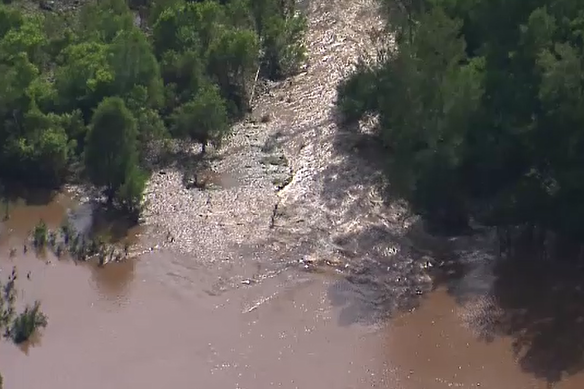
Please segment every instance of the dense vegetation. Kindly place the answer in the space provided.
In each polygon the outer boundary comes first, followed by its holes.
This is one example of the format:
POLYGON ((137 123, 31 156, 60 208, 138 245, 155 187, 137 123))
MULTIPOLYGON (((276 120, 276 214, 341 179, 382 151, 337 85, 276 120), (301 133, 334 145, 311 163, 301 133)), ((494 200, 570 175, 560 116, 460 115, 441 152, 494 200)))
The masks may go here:
POLYGON ((379 140, 386 148, 392 178, 417 212, 441 226, 465 227, 470 219, 497 226, 527 226, 530 232, 550 231, 575 243, 584 241, 584 95, 584 2, 575 0, 390 0, 386 1, 391 29, 397 45, 386 47, 375 61, 362 62, 355 73, 339 86, 339 107, 347 121, 355 121, 367 114, 379 115, 379 140))
POLYGON ((81 9, 59 12, 23 12, 17 1, 0 8, 0 179, 54 187, 61 185, 78 165, 94 185, 103 188, 109 202, 131 212, 138 211, 146 179, 141 162, 144 150, 152 140, 167 136, 192 138, 203 143, 220 144, 233 122, 247 112, 250 91, 258 71, 266 78, 284 77, 294 71, 303 57, 302 35, 305 28, 305 19, 296 13, 294 2, 285 0, 213 0, 201 1, 163 0, 154 2, 115 0, 102 0, 86 3, 81 9), (136 15, 131 8, 141 11, 142 23, 136 23, 136 15))

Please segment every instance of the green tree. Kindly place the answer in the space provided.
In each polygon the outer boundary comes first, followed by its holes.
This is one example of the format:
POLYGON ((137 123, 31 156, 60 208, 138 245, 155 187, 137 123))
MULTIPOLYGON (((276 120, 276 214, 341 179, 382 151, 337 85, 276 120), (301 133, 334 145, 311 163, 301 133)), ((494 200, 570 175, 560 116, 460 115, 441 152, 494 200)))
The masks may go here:
POLYGON ((94 42, 88 42, 68 46, 63 53, 63 65, 58 68, 55 73, 55 84, 58 92, 59 100, 62 110, 69 111, 79 108, 87 121, 91 116, 92 111, 103 98, 111 94, 116 75, 110 64, 108 56, 109 48, 106 44, 94 42))
POLYGON ((380 141, 391 150, 389 159, 405 189, 404 194, 419 212, 428 217, 447 222, 455 214, 458 221, 470 216, 488 224, 538 226, 574 240, 584 240, 584 229, 579 221, 584 217, 584 134, 584 105, 584 53, 582 42, 584 27, 584 3, 571 0, 556 1, 536 0, 525 2, 474 0, 401 0, 396 3, 401 12, 391 18, 399 46, 398 51, 388 47, 377 63, 370 66, 360 65, 354 75, 339 85, 339 107, 348 120, 358 120, 366 113, 378 114, 380 119, 380 141))
POLYGON ((257 0, 250 3, 251 10, 257 30, 262 42, 263 60, 266 73, 270 78, 280 78, 285 77, 295 72, 300 64, 304 60, 305 50, 303 43, 304 34, 307 27, 307 21, 304 15, 296 12, 295 1, 265 0, 257 0))
POLYGON ((209 49, 209 72, 214 78, 221 89, 224 97, 229 101, 233 101, 235 107, 231 109, 234 116, 244 112, 247 108, 248 98, 247 82, 253 76, 257 67, 258 53, 258 45, 257 36, 252 30, 238 30, 226 29, 214 40, 209 49))
POLYGON ((175 136, 188 138, 201 142, 204 154, 206 144, 210 142, 219 147, 222 139, 227 135, 229 128, 229 124, 225 102, 220 95, 218 88, 210 86, 202 89, 192 100, 177 108, 171 117, 172 125, 171 131, 175 136))
POLYGON ((38 18, 27 18, 20 23, 17 28, 12 28, 5 33, 0 41, 0 57, 9 58, 25 53, 33 62, 37 64, 41 62, 43 58, 43 49, 46 44, 46 38, 43 30, 42 19, 38 18))
POLYGON ((10 30, 17 29, 21 26, 24 21, 23 15, 18 11, 10 7, 0 4, 0 39, 4 38, 4 37, 10 30))
POLYGON ((48 323, 48 320, 46 316, 40 309, 40 302, 36 301, 32 307, 27 306, 24 311, 15 318, 10 329, 10 335, 15 344, 19 344, 28 340, 34 333, 37 329, 46 327, 48 323))
POLYGON ((97 40, 106 43, 111 43, 120 31, 130 31, 134 26, 134 18, 125 0, 102 0, 98 2, 89 2, 83 6, 79 14, 77 31, 81 32, 82 37, 85 42, 97 40))
POLYGON ((132 170, 137 164, 137 125, 136 120, 121 98, 117 97, 107 97, 99 104, 94 113, 87 136, 85 152, 85 166, 90 179, 97 187, 105 187, 105 193, 109 202, 113 200, 119 189, 123 186, 132 170))
POLYGON ((163 86, 159 66, 151 47, 144 34, 135 27, 129 30, 120 32, 113 40, 109 50, 109 60, 110 68, 114 76, 114 81, 112 93, 122 96, 126 96, 138 85, 146 87, 148 97, 146 102, 148 106, 156 108, 162 104, 163 96, 163 86))
POLYGON ((148 177, 137 165, 131 165, 125 173, 124 181, 116 191, 115 198, 120 207, 137 221, 140 213, 143 194, 148 177))
MULTIPOLYGON (((263 74, 273 77, 289 74, 296 68, 303 52, 302 37, 306 26, 305 19, 296 12, 295 2, 291 0, 220 0, 189 1, 181 0, 134 1, 129 4, 139 9, 141 17, 147 16, 150 25, 142 29, 125 0, 105 0, 83 4, 77 12, 24 12, 18 4, 0 7, 0 165, 8 168, 0 169, 1 178, 51 186, 63 184, 68 176, 79 172, 76 162, 85 159, 88 173, 98 186, 105 186, 109 200, 129 210, 139 208, 139 192, 144 180, 136 154, 146 157, 152 141, 170 135, 189 137, 218 145, 232 123, 247 109, 249 89, 259 66, 263 74), (112 98, 122 100, 126 109, 118 112, 119 124, 127 125, 123 118, 128 111, 135 125, 131 152, 121 151, 110 154, 110 162, 117 167, 109 176, 100 171, 95 144, 99 144, 96 132, 105 133, 103 145, 116 137, 97 122, 115 121, 116 114, 106 115, 94 121, 98 106, 112 98)), ((108 148, 123 147, 116 143, 108 148)))
POLYGON ((203 54, 207 49, 225 21, 225 17, 222 6, 218 3, 213 1, 207 1, 203 2, 181 2, 163 11, 155 24, 153 30, 153 38, 155 50, 158 56, 169 50, 180 52, 195 48, 200 50, 199 53, 203 54))

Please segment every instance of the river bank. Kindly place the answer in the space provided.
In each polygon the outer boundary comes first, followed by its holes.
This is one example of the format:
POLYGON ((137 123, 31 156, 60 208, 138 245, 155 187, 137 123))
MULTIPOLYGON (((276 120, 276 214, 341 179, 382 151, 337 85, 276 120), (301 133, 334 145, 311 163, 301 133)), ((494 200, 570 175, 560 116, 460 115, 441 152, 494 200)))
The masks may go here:
POLYGON ((0 366, 6 388, 148 388, 157 386, 220 388, 382 388, 401 389, 484 388, 501 389, 581 388, 584 379, 578 369, 578 347, 581 343, 578 305, 561 303, 579 297, 577 276, 546 278, 550 273, 546 267, 531 272, 496 267, 492 253, 476 249, 490 247, 489 234, 447 239, 428 236, 414 218, 404 221, 406 206, 385 200, 389 186, 379 169, 377 151, 367 140, 365 124, 361 132, 337 126, 334 107, 336 85, 359 55, 374 46, 366 26, 376 31, 384 27, 373 0, 308 1, 308 62, 302 73, 284 82, 270 85, 256 100, 252 119, 237 125, 230 140, 201 164, 196 149, 180 148, 180 163, 160 165, 148 184, 143 224, 135 229, 119 228, 119 234, 132 242, 134 253, 128 260, 101 268, 95 264, 48 257, 40 260, 30 253, 8 257, 9 248, 20 244, 41 217, 54 228, 72 211, 78 226, 92 225, 93 215, 85 210, 89 197, 80 204, 61 194, 48 205, 16 206, 7 227, 10 233, 0 236, 0 276, 15 264, 22 274, 31 273, 20 294, 23 301, 41 299, 50 325, 22 350, 7 342, 0 342, 0 366), (183 173, 210 176, 206 189, 186 189, 183 173), (555 316, 562 317, 566 325, 554 331, 555 316), (443 270, 432 280, 429 276, 437 267, 443 270), (545 290, 559 290, 552 297, 541 293, 545 290), (563 333, 562 342, 552 340, 563 333))

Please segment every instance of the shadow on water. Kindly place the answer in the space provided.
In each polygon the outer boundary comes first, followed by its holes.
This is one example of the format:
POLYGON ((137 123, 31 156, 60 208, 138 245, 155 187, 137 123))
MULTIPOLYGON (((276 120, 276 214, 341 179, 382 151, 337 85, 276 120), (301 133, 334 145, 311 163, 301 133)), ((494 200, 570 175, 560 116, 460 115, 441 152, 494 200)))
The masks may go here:
POLYGON ((26 341, 18 345, 18 347, 24 354, 28 356, 30 351, 34 348, 39 347, 42 345, 42 333, 38 331, 35 331, 30 338, 26 341))
MULTIPOLYGON (((31 232, 42 219, 49 228, 55 230, 66 221, 72 224, 75 231, 89 237, 99 236, 111 243, 127 242, 131 246, 137 243, 140 230, 130 219, 124 217, 118 213, 91 202, 79 203, 62 193, 57 193, 45 205, 30 205, 26 200, 14 197, 9 208, 10 216, 8 220, 0 223, 0 267, 6 268, 16 265, 20 273, 26 270, 33 280, 36 273, 61 275, 61 271, 48 273, 41 268, 49 266, 62 266, 66 274, 70 274, 66 268, 74 265, 90 271, 92 284, 102 297, 109 300, 118 300, 126 294, 134 276, 135 260, 130 258, 118 263, 112 262, 103 267, 98 266, 97 260, 79 261, 68 255, 64 255, 58 258, 47 248, 34 254, 30 244, 31 232)), ((68 280, 64 279, 62 283, 66 284, 68 280)))
MULTIPOLYGON (((445 289, 460 306, 468 307, 471 312, 464 323, 477 334, 477 341, 491 342, 500 337, 511 338, 514 355, 521 369, 546 382, 549 388, 564 378, 584 370, 584 270, 569 261, 541 261, 535 254, 521 259, 498 259, 493 250, 496 241, 492 232, 481 230, 461 236, 439 236, 428 234, 419 220, 400 232, 396 230, 397 218, 389 223, 374 223, 353 233, 337 238, 335 243, 343 249, 343 254, 351 265, 343 271, 343 277, 329 288, 328 296, 333 305, 341 308, 338 319, 341 326, 356 323, 376 324, 424 304, 424 297, 437 288, 445 289)), ((333 145, 337 156, 342 156, 342 163, 331 165, 322 175, 325 191, 320 195, 330 210, 347 206, 343 199, 354 190, 350 183, 359 180, 338 180, 344 174, 360 174, 365 184, 377 188, 385 200, 384 207, 389 210, 397 198, 379 176, 388 174, 383 161, 389 151, 381 147, 373 135, 340 128, 333 145), (330 185, 346 185, 342 187, 330 190, 330 185)), ((353 201, 348 206, 348 216, 370 211, 364 205, 372 199, 364 197, 353 201)), ((451 336, 456 336, 456 329, 452 329, 451 336)), ((428 324, 420 323, 420 329, 428 324)))
POLYGON ((67 212, 67 218, 72 225, 75 231, 91 236, 105 236, 110 243, 119 243, 127 238, 131 243, 135 243, 137 236, 140 232, 140 228, 133 219, 114 209, 108 208, 97 202, 88 202, 71 206, 67 212))
POLYGON ((338 254, 346 258, 348 265, 343 271, 344 277, 329 288, 329 298, 333 305, 341 308, 339 320, 341 325, 350 325, 355 323, 376 324, 397 313, 414 309, 420 302, 420 297, 432 290, 432 284, 426 270, 445 255, 444 245, 436 239, 431 239, 425 234, 416 234, 412 228, 405 235, 401 227, 405 214, 405 208, 387 183, 385 157, 388 151, 381 146, 374 132, 361 130, 357 125, 350 127, 341 124, 338 115, 333 112, 333 120, 337 123, 338 129, 332 142, 335 163, 329 163, 319 178, 324 188, 319 197, 329 211, 343 215, 347 224, 360 219, 360 225, 353 231, 334 238, 333 243, 338 254))
POLYGON ((479 313, 473 321, 478 328, 481 339, 492 342, 497 336, 507 336, 513 339, 513 350, 522 369, 550 383, 558 382, 566 375, 573 375, 584 369, 584 272, 567 263, 544 263, 535 259, 529 264, 525 260, 499 261, 494 268, 494 281, 491 292, 494 303, 479 313))
POLYGON ((0 197, 1 195, 5 201, 7 198, 10 203, 19 203, 31 206, 43 206, 49 204, 59 192, 51 189, 31 189, 21 184, 0 182, 0 197))

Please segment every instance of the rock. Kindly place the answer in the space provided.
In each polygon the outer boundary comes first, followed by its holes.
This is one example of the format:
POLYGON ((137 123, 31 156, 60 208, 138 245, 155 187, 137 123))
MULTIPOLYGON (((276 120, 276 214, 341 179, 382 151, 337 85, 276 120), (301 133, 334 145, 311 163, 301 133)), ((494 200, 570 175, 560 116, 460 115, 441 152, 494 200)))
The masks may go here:
POLYGON ((39 7, 43 10, 48 11, 53 11, 55 7, 55 1, 53 0, 43 0, 39 3, 39 7))
POLYGON ((282 166, 286 166, 288 165, 288 161, 286 157, 282 154, 278 154, 280 155, 269 155, 263 158, 262 159, 262 164, 266 165, 271 164, 269 165, 282 166))
POLYGON ((189 189, 197 188, 202 190, 207 189, 211 189, 221 187, 221 179, 220 175, 212 170, 208 169, 193 174, 189 177, 185 177, 183 181, 186 188, 189 189))

